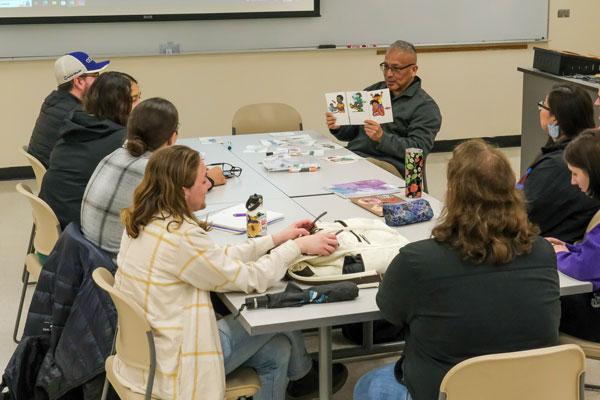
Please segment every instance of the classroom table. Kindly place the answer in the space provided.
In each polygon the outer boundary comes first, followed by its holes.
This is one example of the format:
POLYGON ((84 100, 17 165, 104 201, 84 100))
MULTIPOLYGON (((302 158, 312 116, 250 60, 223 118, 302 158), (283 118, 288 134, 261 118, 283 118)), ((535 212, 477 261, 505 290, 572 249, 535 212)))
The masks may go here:
POLYGON ((205 164, 225 162, 242 168, 242 172, 240 177, 233 177, 227 180, 225 185, 213 187, 206 198, 207 205, 217 205, 232 202, 245 203, 250 195, 257 192, 261 194, 265 200, 288 198, 285 194, 253 169, 241 159, 221 144, 217 143, 206 144, 201 142, 198 138, 192 138, 190 139, 178 139, 177 144, 184 145, 198 151, 203 155, 205 164))
MULTIPOLYGON (((400 187, 404 186, 403 180, 364 160, 349 164, 334 164, 321 160, 321 172, 292 173, 268 172, 258 162, 264 158, 265 154, 242 152, 247 144, 260 144, 259 139, 272 136, 265 134, 219 137, 224 142, 219 145, 202 145, 192 142, 192 147, 205 153, 207 161, 209 157, 244 167, 244 171, 240 180, 251 179, 261 188, 241 193, 249 187, 229 186, 231 179, 222 189, 221 202, 210 200, 206 209, 196 213, 202 219, 209 217, 211 213, 246 201, 247 197, 256 191, 262 194, 269 193, 269 197, 265 197, 265 209, 284 212, 285 219, 268 227, 269 234, 278 232, 295 220, 305 218, 314 218, 323 211, 328 211, 324 221, 354 217, 380 218, 366 210, 324 189, 325 184, 368 179, 380 179, 400 187), (228 188, 237 194, 230 197, 228 188), (273 187, 280 192, 269 192, 273 187), (205 146, 221 146, 215 148, 205 146)), ((308 305, 292 309, 261 309, 242 312, 238 318, 240 322, 251 335, 312 328, 319 328, 319 399, 331 399, 331 363, 332 359, 331 332, 333 325, 370 321, 382 318, 375 301, 377 288, 360 289, 360 296, 355 301, 328 304, 308 305)), ((395 228, 411 242, 428 238, 437 218, 441 212, 443 203, 425 193, 422 197, 429 201, 434 211, 434 218, 426 222, 395 228)), ((559 272, 561 295, 591 292, 591 283, 577 281, 559 272)), ((249 294, 241 293, 220 293, 220 297, 232 312, 236 312, 249 294)), ((209 233, 217 244, 235 243, 246 239, 246 235, 238 235, 214 230, 209 233)), ((269 289, 268 293, 281 291, 285 286, 284 281, 269 289)), ((328 140, 317 132, 308 133, 322 143, 328 140)), ((334 154, 347 154, 344 148, 325 152, 327 156, 334 154)), ((189 142, 180 140, 181 145, 189 142)), ((211 192, 207 200, 215 193, 211 192)))
MULTIPOLYGON (((361 159, 349 164, 334 163, 323 159, 319 156, 314 157, 321 167, 316 171, 308 173, 269 172, 259 163, 266 158, 266 153, 248 153, 244 151, 248 145, 260 145, 260 139, 273 139, 277 137, 268 134, 254 134, 250 135, 236 135, 219 137, 223 142, 225 147, 231 144, 231 152, 237 156, 258 173, 290 197, 330 194, 331 192, 324 188, 328 185, 378 178, 394 186, 404 187, 404 180, 378 167, 365 159, 361 159)), ((293 133, 310 135, 318 143, 334 143, 316 131, 298 131, 293 133)), ((323 157, 332 156, 355 155, 344 147, 333 150, 325 150, 323 157)), ((303 151, 308 147, 296 146, 303 151)))

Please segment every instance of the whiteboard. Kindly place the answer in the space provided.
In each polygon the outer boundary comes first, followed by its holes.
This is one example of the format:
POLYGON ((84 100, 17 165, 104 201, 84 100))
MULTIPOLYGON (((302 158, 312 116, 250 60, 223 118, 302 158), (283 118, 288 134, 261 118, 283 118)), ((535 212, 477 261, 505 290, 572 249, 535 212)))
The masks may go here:
POLYGON ((83 50, 95 56, 158 55, 160 45, 169 41, 178 43, 182 54, 248 51, 270 49, 310 49, 322 44, 333 44, 344 48, 348 45, 388 45, 400 38, 418 45, 464 44, 547 40, 548 27, 548 0, 503 0, 497 1, 465 0, 321 0, 321 17, 267 19, 108 23, 91 23, 36 25, 0 25, 0 58, 53 57, 72 51, 83 50))

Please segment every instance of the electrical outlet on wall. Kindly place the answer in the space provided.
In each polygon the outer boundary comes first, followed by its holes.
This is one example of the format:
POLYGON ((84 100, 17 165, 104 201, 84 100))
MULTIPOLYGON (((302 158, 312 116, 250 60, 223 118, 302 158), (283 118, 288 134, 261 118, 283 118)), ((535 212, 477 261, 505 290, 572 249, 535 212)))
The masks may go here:
POLYGON ((558 18, 569 18, 570 16, 570 9, 559 9, 558 12, 558 18))

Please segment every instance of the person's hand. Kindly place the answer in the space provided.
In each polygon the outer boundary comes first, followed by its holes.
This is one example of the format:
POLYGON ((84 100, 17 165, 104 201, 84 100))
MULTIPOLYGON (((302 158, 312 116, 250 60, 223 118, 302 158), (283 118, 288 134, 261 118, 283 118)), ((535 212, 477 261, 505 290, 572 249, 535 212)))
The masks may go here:
POLYGON ((551 237, 546 237, 544 238, 554 246, 558 245, 563 246, 565 246, 565 243, 562 241, 558 239, 551 237))
POLYGON ((309 231, 312 226, 312 221, 306 219, 295 222, 283 230, 271 236, 276 247, 288 240, 292 240, 297 238, 303 235, 310 235, 309 231))
POLYGON ((555 252, 555 253, 562 252, 569 252, 569 251, 564 242, 558 239, 551 237, 545 237, 546 240, 551 243, 555 252))
POLYGON ((212 168, 207 171, 207 176, 211 178, 214 182, 214 186, 224 185, 226 183, 226 179, 221 168, 217 166, 212 168))
POLYGON ((326 112, 326 122, 328 129, 335 130, 337 130, 341 128, 341 126, 340 125, 336 125, 337 118, 330 112, 326 112))
POLYGON ((373 141, 378 142, 382 139, 383 131, 380 124, 372 120, 364 120, 365 124, 364 126, 365 132, 373 141))
POLYGON ((564 252, 569 252, 568 248, 566 246, 562 245, 553 245, 553 250, 554 248, 555 253, 564 252))
POLYGON ((314 234, 313 235, 298 237, 295 241, 300 248, 302 254, 319 255, 323 256, 330 255, 339 245, 336 235, 332 234, 314 234))

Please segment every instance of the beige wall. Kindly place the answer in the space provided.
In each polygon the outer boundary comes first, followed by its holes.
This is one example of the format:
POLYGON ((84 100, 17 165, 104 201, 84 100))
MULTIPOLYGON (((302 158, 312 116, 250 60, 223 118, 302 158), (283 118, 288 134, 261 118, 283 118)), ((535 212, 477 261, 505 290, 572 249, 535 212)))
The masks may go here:
MULTIPOLYGON (((159 96, 172 100, 179 109, 182 126, 181 137, 210 136, 230 134, 232 114, 242 105, 255 102, 284 102, 296 107, 303 117, 305 128, 324 132, 324 92, 362 88, 382 78, 377 65, 384 58, 371 50, 338 50, 148 57, 112 58, 110 69, 128 72, 139 80, 144 98, 159 96)), ((520 133, 522 78, 516 67, 532 65, 533 53, 531 44, 526 50, 495 50, 466 52, 424 53, 419 56, 419 74, 423 79, 425 88, 437 101, 442 111, 443 123, 438 139, 455 139, 468 137, 514 135, 520 133)), ((24 161, 14 149, 27 143, 42 100, 54 87, 53 60, 0 62, 0 86, 3 90, 0 100, 3 145, 0 149, 0 168, 25 165, 24 161)), ((596 25, 600 12, 600 3, 589 0, 552 0, 550 4, 549 47, 588 53, 600 54, 596 25), (558 8, 571 8, 571 18, 558 20, 555 16, 558 8)))

